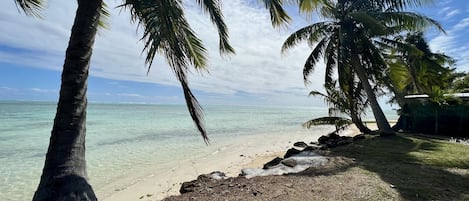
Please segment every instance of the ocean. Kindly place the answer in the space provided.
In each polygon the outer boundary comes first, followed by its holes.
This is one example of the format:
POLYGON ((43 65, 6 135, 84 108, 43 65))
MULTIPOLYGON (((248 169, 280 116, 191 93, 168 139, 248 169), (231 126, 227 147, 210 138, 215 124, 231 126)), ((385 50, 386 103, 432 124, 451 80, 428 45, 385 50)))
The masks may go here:
MULTIPOLYGON (((149 168, 164 168, 174 166, 174 161, 183 161, 188 159, 207 156, 225 146, 232 140, 254 135, 265 134, 279 135, 283 133, 302 132, 318 135, 323 134, 331 128, 325 127, 318 129, 307 130, 301 127, 301 123, 310 119, 327 115, 327 108, 298 107, 225 106, 205 106, 205 121, 208 134, 211 141, 210 146, 206 145, 192 122, 185 105, 108 104, 96 103, 90 103, 88 107, 87 122, 86 156, 90 181, 94 189, 118 179, 149 168)), ((31 200, 33 194, 38 184, 44 162, 57 103, 16 101, 3 102, 0 105, 0 196, 2 200, 11 201, 31 200)), ((388 118, 396 120, 395 111, 386 111, 388 118)))

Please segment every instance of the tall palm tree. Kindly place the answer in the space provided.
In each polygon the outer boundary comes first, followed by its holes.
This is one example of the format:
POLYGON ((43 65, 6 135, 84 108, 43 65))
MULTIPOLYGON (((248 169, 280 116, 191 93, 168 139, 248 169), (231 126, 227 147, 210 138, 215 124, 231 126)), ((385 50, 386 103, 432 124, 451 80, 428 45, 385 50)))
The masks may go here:
POLYGON ((420 1, 363 0, 340 0, 336 1, 324 0, 318 9, 325 19, 324 21, 318 22, 300 29, 287 38, 282 47, 282 52, 289 50, 300 42, 305 41, 313 47, 313 50, 307 59, 303 71, 305 83, 321 57, 325 59, 326 69, 325 80, 326 84, 331 83, 334 78, 334 71, 337 71, 339 85, 342 89, 346 84, 345 73, 353 73, 359 79, 366 94, 379 129, 380 133, 385 134, 392 134, 393 132, 378 102, 372 86, 380 76, 375 76, 383 73, 387 66, 377 42, 384 37, 388 37, 405 31, 414 30, 420 30, 431 25, 442 28, 437 22, 429 18, 415 13, 402 11, 407 4, 418 5, 420 1))
MULTIPOLYGON (((96 34, 101 18, 106 15, 103 0, 77 0, 78 5, 64 62, 59 100, 44 167, 39 186, 34 196, 33 201, 48 200, 97 200, 92 188, 88 182, 85 157, 85 144, 87 95, 86 97, 89 65, 96 34)), ((121 7, 130 10, 132 21, 136 22, 144 29, 142 39, 145 43, 146 59, 149 70, 154 57, 158 53, 162 53, 181 84, 189 112, 204 140, 209 142, 203 124, 202 109, 190 89, 187 80, 187 74, 190 66, 200 69, 206 68, 206 50, 201 41, 195 34, 185 18, 181 0, 124 0, 121 7)), ((221 54, 235 53, 228 40, 228 32, 221 13, 219 0, 197 0, 197 2, 208 15, 217 28, 220 38, 219 44, 221 54)), ((44 1, 38 0, 15 0, 18 6, 28 15, 39 16, 39 11, 44 7, 44 1)))

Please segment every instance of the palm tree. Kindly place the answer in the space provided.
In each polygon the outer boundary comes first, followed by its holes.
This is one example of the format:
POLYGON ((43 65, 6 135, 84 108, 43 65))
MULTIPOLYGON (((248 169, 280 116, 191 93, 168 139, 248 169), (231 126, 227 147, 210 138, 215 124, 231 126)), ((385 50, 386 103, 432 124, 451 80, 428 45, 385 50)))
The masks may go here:
MULTIPOLYGON (((103 16, 107 15, 104 5, 103 0, 78 0, 78 6, 69 42, 63 67, 61 87, 57 110, 41 179, 33 200, 37 201, 42 200, 97 200, 92 188, 87 179, 87 174, 85 156, 86 115, 87 99, 86 95, 89 65, 96 33, 103 16)), ((204 140, 209 142, 203 124, 202 109, 190 89, 187 80, 187 73, 191 65, 200 70, 206 67, 206 50, 201 41, 195 34, 185 18, 181 0, 162 0, 158 1, 146 0, 125 0, 121 7, 130 10, 133 21, 138 23, 144 30, 142 39, 145 43, 146 60, 149 70, 156 53, 162 53, 181 84, 190 114, 204 140)), ((220 52, 224 54, 234 53, 233 48, 229 45, 227 29, 220 10, 220 2, 216 0, 196 0, 202 9, 209 15, 211 20, 217 27, 220 38, 220 52)), ((17 5, 28 15, 39 16, 39 11, 44 7, 44 1, 38 0, 16 0, 17 5)))
POLYGON ((419 1, 364 0, 342 0, 334 1, 324 0, 322 6, 318 7, 320 13, 324 16, 325 20, 305 27, 300 29, 287 38, 282 47, 282 52, 285 52, 301 42, 306 41, 314 48, 304 66, 303 73, 305 82, 308 82, 308 77, 312 72, 320 58, 324 57, 326 68, 325 83, 330 84, 334 78, 334 71, 337 71, 339 84, 342 89, 346 84, 346 80, 344 74, 351 73, 359 79, 365 92, 371 107, 380 132, 382 134, 392 134, 393 132, 381 108, 378 103, 372 84, 377 82, 377 80, 388 66, 378 45, 380 39, 400 33, 404 31, 415 30, 420 30, 431 25, 441 28, 437 22, 429 18, 415 13, 401 11, 407 5, 419 5, 419 1))
MULTIPOLYGON (((336 86, 336 81, 333 81, 333 86, 325 86, 326 94, 314 90, 310 92, 310 96, 318 96, 323 98, 329 106, 329 117, 334 117, 327 120, 333 120, 329 122, 322 119, 320 119, 319 123, 325 124, 336 124, 337 131, 338 129, 343 127, 344 119, 339 116, 345 114, 351 118, 350 122, 354 123, 359 130, 363 133, 370 133, 371 131, 367 126, 363 124, 361 117, 364 113, 364 109, 367 107, 368 103, 364 96, 362 87, 361 83, 352 81, 351 81, 349 86, 345 90, 341 89, 336 86)), ((316 118, 305 123, 304 125, 308 128, 312 125, 317 125, 318 123, 316 118)))
MULTIPOLYGON (((387 47, 391 49, 391 54, 386 56, 387 61, 390 65, 388 74, 390 78, 395 92, 401 96, 411 94, 427 94, 431 93, 433 87, 437 86, 442 89, 446 88, 449 86, 453 69, 449 67, 455 63, 454 59, 441 53, 433 53, 430 49, 421 32, 415 33, 408 33, 405 38, 401 36, 398 36, 391 40, 386 41, 390 46, 387 47)), ((401 98, 397 98, 399 104, 402 105, 401 98)))

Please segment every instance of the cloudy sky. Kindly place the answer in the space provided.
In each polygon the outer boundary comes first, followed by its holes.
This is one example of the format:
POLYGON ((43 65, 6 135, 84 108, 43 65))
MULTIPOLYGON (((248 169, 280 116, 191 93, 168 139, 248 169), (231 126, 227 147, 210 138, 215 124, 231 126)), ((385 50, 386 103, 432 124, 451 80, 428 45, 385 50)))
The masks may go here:
MULTIPOLYGON (((190 78, 191 86, 203 105, 216 104, 313 106, 322 104, 321 100, 307 97, 307 93, 312 89, 318 90, 322 87, 324 73, 321 66, 317 67, 309 85, 305 87, 302 78, 302 65, 310 50, 305 44, 299 46, 286 55, 280 55, 281 44, 291 32, 312 21, 298 16, 294 10, 289 14, 294 15, 294 21, 288 28, 272 29, 267 11, 251 0, 223 0, 223 12, 229 29, 231 42, 237 54, 228 58, 220 56, 217 50, 218 39, 215 29, 209 20, 191 0, 187 0, 185 6, 188 18, 193 28, 204 42, 209 51, 209 73, 193 73, 190 78)), ((76 7, 75 1, 49 0, 47 8, 43 11, 43 19, 30 18, 19 12, 13 0, 0 2, 0 69, 0 100, 38 100, 53 101, 57 100, 60 80, 60 73, 76 7)), ((143 44, 139 41, 140 36, 135 24, 130 23, 128 12, 114 7, 123 1, 117 0, 107 0, 112 16, 108 19, 109 29, 100 30, 95 45, 90 71, 90 79, 88 92, 89 100, 97 102, 126 102, 184 104, 183 96, 175 78, 162 57, 157 57, 148 76, 142 53, 143 44)), ((469 4, 463 4, 463 0, 439 1, 433 6, 417 10, 439 21, 447 31, 446 35, 430 29, 426 35, 433 51, 444 52, 458 60, 457 67, 460 71, 469 71, 469 41, 466 37, 469 33, 469 4)))

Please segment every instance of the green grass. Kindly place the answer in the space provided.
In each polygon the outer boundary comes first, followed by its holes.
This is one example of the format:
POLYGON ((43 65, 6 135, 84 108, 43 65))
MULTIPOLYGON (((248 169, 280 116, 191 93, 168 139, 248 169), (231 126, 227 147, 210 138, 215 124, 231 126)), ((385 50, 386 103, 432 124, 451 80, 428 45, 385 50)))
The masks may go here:
POLYGON ((394 186, 404 200, 469 200, 469 156, 469 146, 451 143, 441 140, 402 134, 390 137, 376 137, 370 136, 365 139, 346 146, 339 147, 331 150, 331 155, 351 157, 356 159, 357 164, 364 169, 377 174, 382 180, 394 186), (456 174, 448 170, 451 169, 462 170, 463 174, 456 174))

